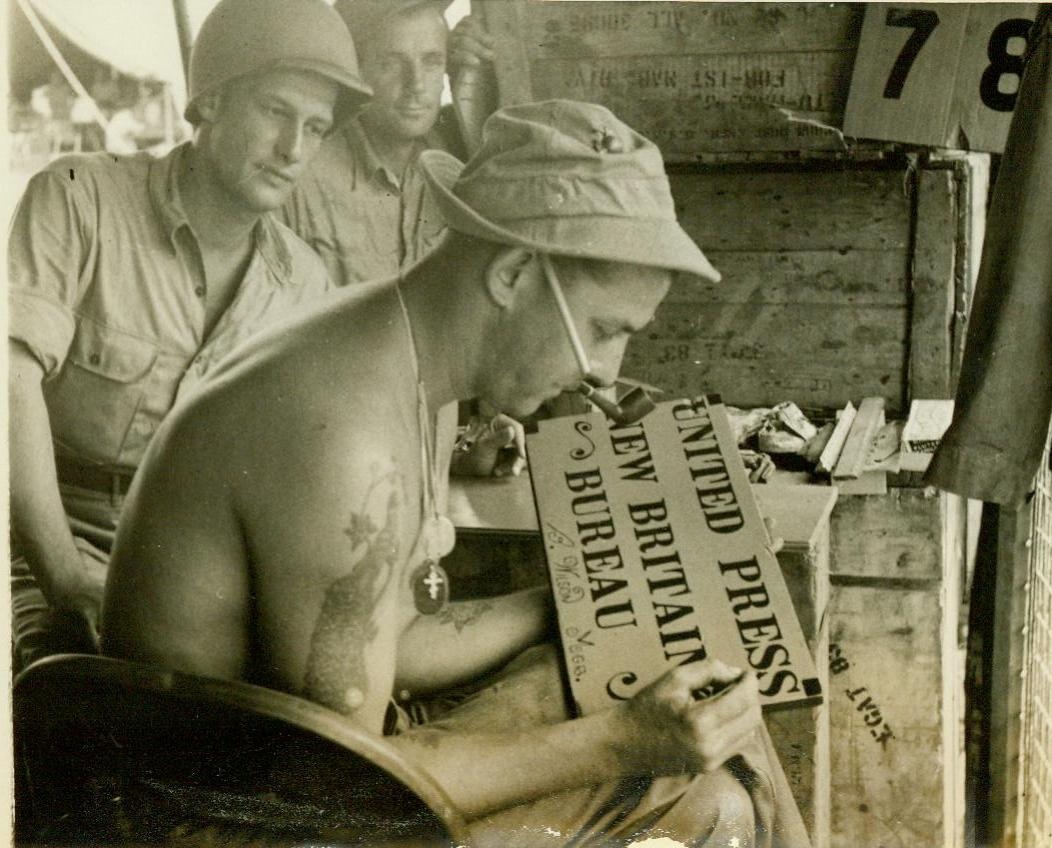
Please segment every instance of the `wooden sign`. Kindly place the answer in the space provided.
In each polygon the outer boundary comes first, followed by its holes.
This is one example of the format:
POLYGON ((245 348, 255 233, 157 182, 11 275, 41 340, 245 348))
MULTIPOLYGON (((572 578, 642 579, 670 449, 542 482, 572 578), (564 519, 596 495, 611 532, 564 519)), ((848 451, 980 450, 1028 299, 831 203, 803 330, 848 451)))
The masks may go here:
POLYGON ((844 119, 844 133, 853 136, 933 146, 998 152, 1003 149, 1021 76, 1027 35, 1036 14, 1037 4, 953 4, 932 3, 901 5, 875 4, 867 7, 844 119))
POLYGON ((588 714, 630 697, 670 668, 712 657, 756 672, 763 706, 820 701, 821 686, 784 581, 718 396, 663 403, 636 425, 610 427, 599 413, 545 420, 527 442, 538 515, 555 598, 568 677, 578 713, 588 714))

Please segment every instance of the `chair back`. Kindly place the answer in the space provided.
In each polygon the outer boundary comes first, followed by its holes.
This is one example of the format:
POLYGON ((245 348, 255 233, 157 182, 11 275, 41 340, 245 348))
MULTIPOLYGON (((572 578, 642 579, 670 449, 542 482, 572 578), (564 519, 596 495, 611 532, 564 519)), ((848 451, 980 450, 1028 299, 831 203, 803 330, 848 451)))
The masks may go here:
POLYGON ((66 655, 44 659, 19 674, 12 694, 16 764, 16 833, 21 845, 210 845, 297 846, 306 844, 388 846, 450 845, 465 841, 465 821, 436 782, 380 738, 356 728, 342 716, 304 699, 250 684, 198 677, 116 659, 83 655, 66 655))

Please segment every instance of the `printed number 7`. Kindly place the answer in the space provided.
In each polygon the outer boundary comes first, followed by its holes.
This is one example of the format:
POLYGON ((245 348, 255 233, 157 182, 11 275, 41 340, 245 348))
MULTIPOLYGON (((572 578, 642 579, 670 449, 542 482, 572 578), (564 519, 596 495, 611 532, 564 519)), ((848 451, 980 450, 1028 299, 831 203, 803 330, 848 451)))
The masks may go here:
POLYGON ((886 26, 912 28, 913 32, 906 41, 892 68, 884 89, 883 97, 887 99, 899 99, 901 95, 908 73, 921 49, 939 23, 938 13, 931 10, 893 8, 888 9, 885 22, 886 26))

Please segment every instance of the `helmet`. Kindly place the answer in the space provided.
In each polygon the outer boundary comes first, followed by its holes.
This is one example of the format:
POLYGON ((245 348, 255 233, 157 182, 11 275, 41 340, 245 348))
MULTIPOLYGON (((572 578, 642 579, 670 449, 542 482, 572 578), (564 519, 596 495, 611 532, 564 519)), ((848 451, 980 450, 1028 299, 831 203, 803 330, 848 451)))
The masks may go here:
POLYGON ((221 0, 205 20, 193 46, 190 60, 188 101, 185 111, 185 118, 195 125, 201 118, 196 106, 201 96, 218 90, 231 81, 251 73, 281 68, 312 71, 338 83, 341 87, 334 117, 337 123, 362 105, 373 93, 360 77, 355 48, 341 17, 322 0, 221 0))

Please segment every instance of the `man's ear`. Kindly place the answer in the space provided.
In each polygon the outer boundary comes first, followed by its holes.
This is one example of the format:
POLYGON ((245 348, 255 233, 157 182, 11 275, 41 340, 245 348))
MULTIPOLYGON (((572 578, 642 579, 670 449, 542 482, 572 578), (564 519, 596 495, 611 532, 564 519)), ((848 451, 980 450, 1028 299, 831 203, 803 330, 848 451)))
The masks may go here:
POLYGON ((522 284, 525 271, 529 268, 535 257, 534 251, 518 246, 508 246, 501 249, 490 262, 485 271, 485 283, 488 294, 498 306, 505 308, 510 306, 522 284))
POLYGON ((201 118, 202 122, 211 123, 215 122, 219 113, 221 98, 220 92, 214 91, 202 95, 196 102, 196 109, 201 118))

